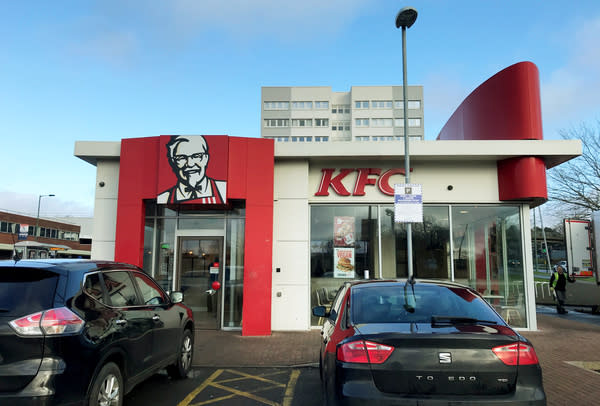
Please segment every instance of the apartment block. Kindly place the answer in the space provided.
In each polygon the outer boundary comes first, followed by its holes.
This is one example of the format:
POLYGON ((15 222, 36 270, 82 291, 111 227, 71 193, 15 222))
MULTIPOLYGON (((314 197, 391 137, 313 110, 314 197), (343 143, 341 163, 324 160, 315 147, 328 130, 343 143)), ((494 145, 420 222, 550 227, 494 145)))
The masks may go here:
MULTIPOLYGON (((404 140, 404 119, 403 86, 353 86, 349 92, 335 92, 329 87, 320 87, 262 87, 261 96, 261 137, 274 139, 279 142, 323 142, 346 141, 383 141, 404 140)), ((407 86, 408 110, 408 135, 417 139, 424 139, 423 86, 407 86)))

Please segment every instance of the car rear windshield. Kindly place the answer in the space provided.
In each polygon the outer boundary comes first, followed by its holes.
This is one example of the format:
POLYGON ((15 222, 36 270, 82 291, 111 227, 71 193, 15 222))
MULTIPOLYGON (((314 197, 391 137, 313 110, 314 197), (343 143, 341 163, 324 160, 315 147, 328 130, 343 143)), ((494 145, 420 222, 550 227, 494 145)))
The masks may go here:
POLYGON ((398 284, 380 286, 372 285, 355 286, 351 295, 351 321, 356 324, 367 323, 431 323, 434 316, 458 317, 503 323, 499 317, 485 301, 468 289, 457 287, 422 284, 417 283, 413 285, 401 283, 398 284))
POLYGON ((0 267, 0 316, 18 317, 50 308, 52 307, 54 295, 56 289, 58 278, 58 274, 43 269, 11 267, 0 267))

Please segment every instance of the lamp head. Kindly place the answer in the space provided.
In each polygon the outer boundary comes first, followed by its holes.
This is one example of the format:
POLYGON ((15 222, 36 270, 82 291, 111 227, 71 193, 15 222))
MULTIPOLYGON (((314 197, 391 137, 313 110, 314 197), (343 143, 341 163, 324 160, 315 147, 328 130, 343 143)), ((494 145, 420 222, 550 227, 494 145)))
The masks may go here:
POLYGON ((398 28, 402 27, 409 28, 413 25, 416 20, 418 15, 417 10, 412 7, 404 7, 398 12, 396 19, 396 27, 398 28))

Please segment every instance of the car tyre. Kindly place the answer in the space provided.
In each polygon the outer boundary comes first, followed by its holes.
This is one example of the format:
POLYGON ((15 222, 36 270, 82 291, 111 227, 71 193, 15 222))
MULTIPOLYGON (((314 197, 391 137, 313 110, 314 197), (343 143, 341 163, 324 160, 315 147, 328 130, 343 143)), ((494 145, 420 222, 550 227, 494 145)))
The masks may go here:
POLYGON ((194 345, 193 334, 189 329, 185 329, 182 335, 181 343, 178 350, 177 359, 175 363, 167 367, 167 372, 170 377, 174 379, 181 379, 186 378, 191 368, 193 357, 193 349, 194 345))
POLYGON ((94 379, 91 388, 89 399, 89 406, 122 406, 123 402, 123 380, 121 372, 118 366, 114 362, 109 362, 102 367, 94 379))

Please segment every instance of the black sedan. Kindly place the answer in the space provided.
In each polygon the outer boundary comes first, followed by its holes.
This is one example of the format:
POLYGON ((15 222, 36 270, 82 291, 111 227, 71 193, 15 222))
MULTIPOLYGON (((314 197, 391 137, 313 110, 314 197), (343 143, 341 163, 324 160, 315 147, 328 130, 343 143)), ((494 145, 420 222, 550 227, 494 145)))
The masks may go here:
POLYGON ((485 405, 489 404, 516 405, 546 405, 546 400, 538 358, 531 343, 511 328, 477 292, 470 288, 456 283, 424 280, 348 281, 340 289, 330 309, 320 306, 313 308, 313 315, 324 318, 320 359, 321 380, 326 405, 485 405))
POLYGON ((121 406, 124 395, 138 383, 164 367, 172 378, 184 378, 190 370, 193 354, 194 323, 191 309, 182 303, 183 297, 179 291, 169 295, 149 276, 137 267, 121 263, 78 260, 25 260, 21 261, 0 261, 0 405, 84 405, 121 406))

